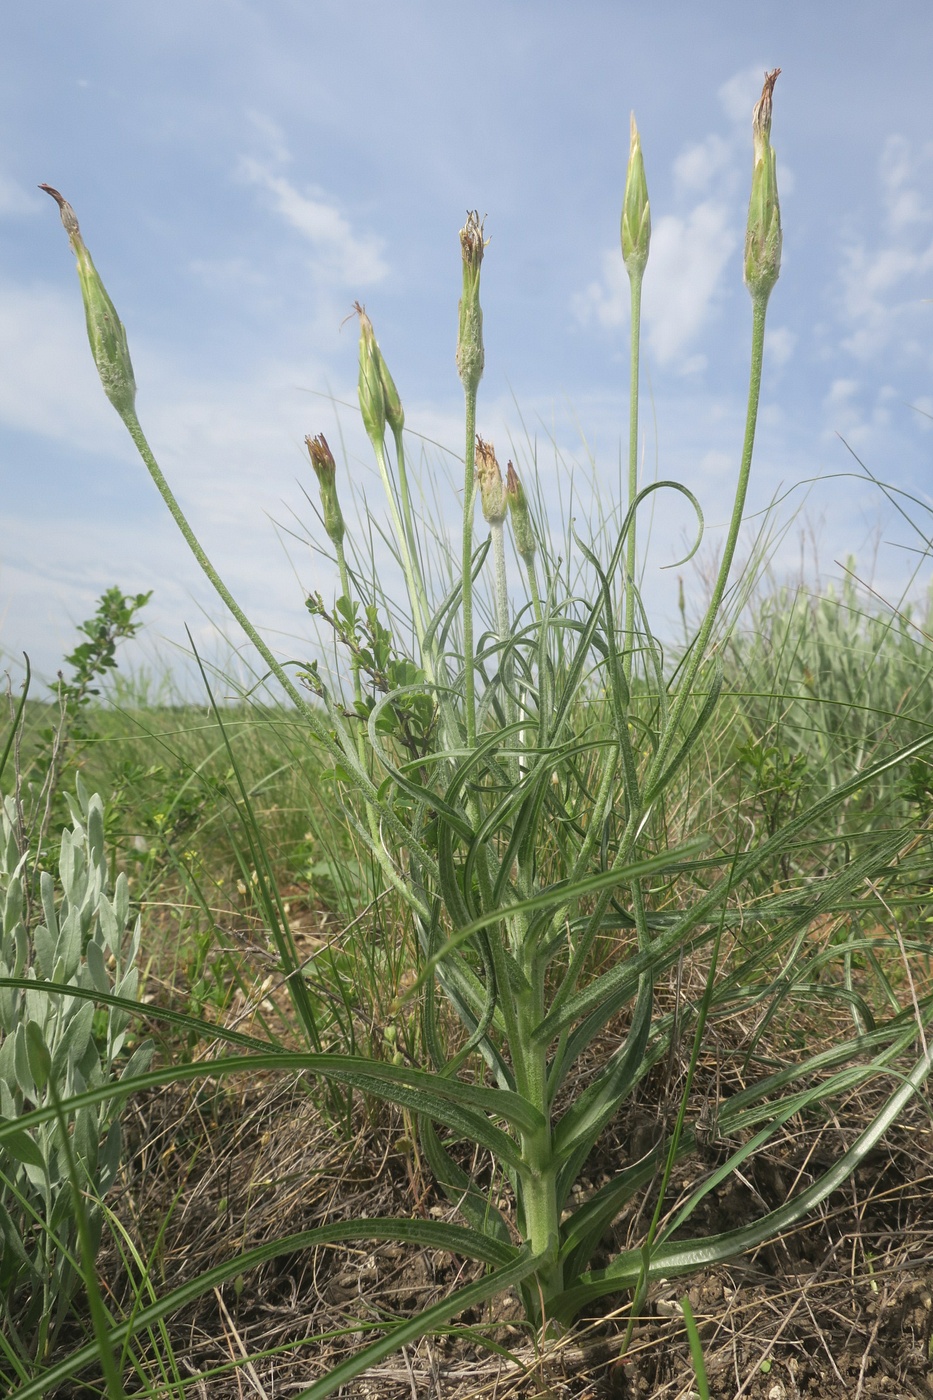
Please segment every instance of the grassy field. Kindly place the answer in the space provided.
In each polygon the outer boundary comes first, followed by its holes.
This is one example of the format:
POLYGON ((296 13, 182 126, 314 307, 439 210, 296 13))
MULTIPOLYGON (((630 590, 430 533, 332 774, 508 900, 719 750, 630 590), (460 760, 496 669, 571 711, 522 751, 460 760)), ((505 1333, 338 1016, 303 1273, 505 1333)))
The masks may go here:
MULTIPOLYGON (((122 1054, 152 1036, 157 1067, 210 1057, 213 1023, 283 1048, 307 1043, 287 990, 259 874, 271 876, 278 914, 289 922, 323 1049, 418 1065, 428 1059, 416 1005, 403 999, 423 961, 406 909, 336 809, 329 776, 293 710, 253 706, 147 705, 119 678, 110 704, 87 709, 81 738, 63 758, 54 812, 60 825, 77 774, 105 799, 107 851, 142 915, 139 994, 145 1007, 122 1054), (191 1016, 200 1028, 164 1021, 165 1010, 191 1016)), ((745 1393, 766 1395, 777 1377, 830 1396, 898 1374, 921 1381, 928 1367, 923 1197, 932 1135, 916 1102, 848 1184, 833 1192, 816 1217, 736 1264, 700 1269, 689 1285, 655 1284, 621 1366, 617 1363, 631 1299, 611 1296, 538 1357, 516 1303, 497 1299, 350 1393, 478 1395, 607 1394, 628 1374, 631 1393, 680 1394, 694 1384, 678 1301, 688 1290, 700 1325, 713 1394, 733 1394, 736 1373, 759 1376, 745 1393)), ((714 1176, 753 1132, 728 1124, 729 1105, 751 1079, 812 1058, 806 1082, 829 1081, 832 1067, 817 1062, 827 1045, 848 1046, 847 1067, 871 1055, 851 1042, 894 1018, 929 1015, 930 825, 933 771, 922 754, 852 793, 806 827, 733 897, 748 916, 729 927, 690 1098, 694 1138, 665 1208, 672 1213, 698 1181, 714 1176), (820 907, 828 866, 896 833, 897 852, 880 880, 864 879, 844 907, 820 907), (789 889, 809 900, 790 958, 760 915, 789 889)), ((452 1210, 424 1158, 409 1112, 302 1075, 244 1071, 241 1077, 148 1089, 124 1110, 124 1156, 106 1205, 97 1269, 112 1319, 264 1242, 357 1214, 446 1218, 452 1210)), ((761 596, 726 648, 726 682, 716 719, 664 801, 661 843, 704 828, 710 845, 690 871, 667 883, 659 909, 680 907, 743 847, 768 838, 846 779, 929 733, 931 686, 926 618, 863 611, 852 586, 821 597, 780 588, 761 596)), ((419 1308, 452 1285, 451 1256, 415 1246, 331 1247, 277 1258, 208 1292, 133 1341, 134 1385, 155 1394, 276 1394, 313 1375, 380 1320, 419 1308)), ((777 1205, 870 1122, 882 1094, 876 1079, 854 1081, 828 1112, 818 1099, 789 1117, 704 1199, 701 1222, 712 1236, 777 1205)), ((652 1063, 583 1165, 576 1190, 581 1199, 655 1147, 676 1116, 691 1058, 686 1025, 652 1063)), ((658 985, 659 1012, 684 1018, 706 988, 709 949, 683 956, 658 985)), ((57 710, 33 701, 24 717, 20 766, 44 763, 57 710)), ((615 1247, 636 1242, 658 1182, 656 1170, 611 1228, 615 1247)), ((626 1036, 631 1010, 624 1008, 606 1025, 579 1075, 626 1036)), ((621 926, 591 950, 595 969, 630 951, 631 933, 621 926)), ((463 1163, 512 1211, 508 1184, 474 1155, 463 1163)), ((80 1288, 57 1345, 91 1325, 80 1288)), ((50 837, 44 863, 53 868, 57 842, 50 837)), ((101 1393, 90 1372, 79 1393, 101 1393)))

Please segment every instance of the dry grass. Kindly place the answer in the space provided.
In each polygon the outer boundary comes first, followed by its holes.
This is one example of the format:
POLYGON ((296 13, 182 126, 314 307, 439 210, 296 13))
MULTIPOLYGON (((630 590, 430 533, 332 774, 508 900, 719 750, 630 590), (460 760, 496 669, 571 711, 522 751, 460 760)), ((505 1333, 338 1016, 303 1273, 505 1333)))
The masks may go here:
MULTIPOLYGON (((928 1203, 933 1174, 933 1134, 925 1105, 917 1102, 888 1138, 815 1218, 733 1265, 654 1287, 626 1359, 618 1360, 630 1301, 606 1298, 604 1309, 540 1351, 524 1324, 518 1300, 505 1298, 460 1319, 450 1335, 425 1339, 360 1378, 341 1394, 373 1400, 548 1400, 646 1397, 685 1400, 696 1390, 677 1300, 688 1290, 702 1335, 714 1400, 933 1396, 933 1253, 928 1203)), ((152 1283, 161 1292, 254 1245, 337 1219, 397 1214, 455 1219, 455 1213, 412 1157, 401 1114, 357 1098, 348 1124, 326 1117, 310 1083, 258 1075, 248 1082, 207 1081, 195 1091, 177 1086, 136 1101, 127 1120, 127 1167, 109 1205, 150 1263, 152 1283)), ((167 1336, 139 1354, 154 1378, 156 1353, 172 1351, 187 1393, 208 1400, 295 1395, 361 1342, 362 1330, 421 1309, 478 1274, 482 1267, 439 1252, 365 1241, 356 1247, 332 1246, 277 1259, 170 1319, 167 1336)), ((690 1232, 712 1234, 745 1223, 803 1187, 851 1142, 891 1087, 877 1080, 823 1120, 795 1120, 704 1201, 690 1232)), ((677 1096, 687 1051, 657 1066, 622 1119, 613 1124, 583 1170, 582 1194, 650 1148, 677 1096)), ((751 1026, 723 1019, 710 1037, 697 1076, 699 1100, 726 1098, 744 1084, 740 1069, 751 1026)), ((674 1185, 685 1194, 728 1153, 712 1125, 698 1154, 679 1169, 674 1185)), ((98 1262, 114 1303, 128 1308, 132 1290, 111 1241, 98 1262)), ((618 1219, 607 1247, 629 1246, 638 1241, 650 1190, 618 1219)), ((775 1027, 775 1041, 758 1048, 761 1056, 786 1060, 786 1044, 775 1027)), ((100 1394, 72 1386, 58 1394, 100 1394)))

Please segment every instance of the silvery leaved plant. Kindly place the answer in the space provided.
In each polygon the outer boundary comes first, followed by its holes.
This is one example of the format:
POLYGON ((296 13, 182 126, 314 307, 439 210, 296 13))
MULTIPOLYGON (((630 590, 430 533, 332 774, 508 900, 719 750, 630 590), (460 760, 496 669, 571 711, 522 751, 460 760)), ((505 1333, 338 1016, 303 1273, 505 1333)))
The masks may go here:
MULTIPOLYGON (((908 840, 902 830, 876 829, 854 847, 827 853, 823 870, 782 887, 762 877, 856 793, 921 752, 930 737, 841 779, 761 840, 727 839, 728 811, 699 835, 670 838, 663 814, 717 709, 723 677, 716 650, 751 475, 768 305, 780 271, 781 227, 771 126, 775 69, 753 111, 754 162, 743 269, 753 306, 748 409, 726 539, 706 607, 673 675, 651 630, 637 586, 636 513, 653 492, 676 491, 701 512, 687 485, 664 481, 637 488, 639 342, 643 275, 650 255, 651 214, 641 139, 633 119, 620 248, 632 289, 629 495, 608 549, 569 531, 589 591, 571 586, 513 462, 503 475, 492 444, 477 435, 478 396, 485 365, 481 278, 487 238, 475 212, 459 233, 462 277, 456 361, 465 399, 462 535, 439 569, 429 567, 429 532, 410 484, 402 403, 366 311, 360 316, 359 407, 387 496, 388 529, 370 520, 368 536, 388 539, 404 580, 405 603, 387 612, 364 581, 378 570, 352 567, 352 530, 339 503, 339 470, 322 434, 307 439, 339 578, 333 605, 318 590, 308 606, 346 656, 345 678, 281 662, 227 590, 174 497, 140 426, 127 337, 87 251, 73 209, 53 188, 78 266, 92 348, 104 387, 197 560, 329 765, 348 821, 415 927, 421 964, 408 997, 420 997, 422 1064, 325 1053, 288 928, 273 931, 308 1050, 243 1048, 202 1065, 176 1065, 138 1080, 146 1084, 264 1070, 309 1074, 401 1107, 418 1125, 421 1150, 450 1206, 450 1220, 385 1218, 341 1221, 262 1245, 162 1295, 109 1333, 115 1347, 199 1294, 275 1255, 350 1239, 395 1239, 479 1260, 486 1273, 414 1317, 401 1320, 302 1392, 306 1400, 320 1400, 396 1349, 510 1288, 519 1289, 531 1328, 558 1331, 608 1293, 630 1292, 635 1312, 652 1280, 682 1276, 763 1244, 815 1208, 848 1177, 922 1085, 932 1064, 921 1032, 933 1013, 929 999, 869 1016, 862 996, 851 1037, 798 1060, 758 1061, 753 1040, 744 1063, 744 1087, 715 1108, 724 1157, 672 1204, 676 1167, 695 1151, 702 1129, 692 1085, 706 1030, 719 1013, 769 1019, 816 995, 833 998, 832 949, 815 951, 809 929, 895 867, 908 840), (898 1064, 893 1090, 860 1135, 780 1205, 719 1236, 692 1234, 699 1205, 793 1118, 898 1064), (626 1128, 628 1104, 681 1045, 689 1048, 682 1089, 647 1152, 635 1153, 589 1195, 574 1190, 588 1157, 611 1122, 626 1128), (592 1259, 625 1209, 645 1223, 640 1241, 597 1268, 592 1259), (673 1011, 655 993, 687 961, 699 970, 673 1011), (508 522, 520 568, 509 578, 508 522), (479 1178, 465 1164, 480 1159, 489 1169, 479 1178), (477 535, 477 496, 488 532, 477 535)), ((57 1380, 94 1359, 92 1343, 48 1373, 57 1380)), ((871 943, 852 934, 843 950, 850 959, 871 943)), ((861 995, 840 981, 839 1001, 855 1006, 861 995)))
POLYGON ((121 874, 112 886, 104 842, 104 814, 100 796, 89 796, 79 776, 76 798, 69 798, 72 825, 62 832, 58 882, 47 871, 41 874, 37 899, 26 898, 30 851, 19 849, 16 804, 11 795, 0 804, 0 1073, 0 1119, 4 1133, 0 1148, 0 1311, 5 1359, 16 1370, 46 1356, 70 1311, 77 1284, 94 1262, 84 1256, 76 1214, 75 1189, 83 1202, 88 1238, 96 1250, 101 1235, 101 1202, 115 1180, 121 1159, 120 1104, 102 1096, 95 1104, 69 1106, 82 1092, 106 1090, 120 1075, 128 1079, 148 1067, 152 1046, 143 1043, 127 1058, 127 1037, 138 988, 139 919, 132 926, 126 877, 121 874), (31 1112, 62 1108, 39 1124, 30 1124, 31 1112), (96 1003, 97 994, 123 999, 124 1006, 96 1003))

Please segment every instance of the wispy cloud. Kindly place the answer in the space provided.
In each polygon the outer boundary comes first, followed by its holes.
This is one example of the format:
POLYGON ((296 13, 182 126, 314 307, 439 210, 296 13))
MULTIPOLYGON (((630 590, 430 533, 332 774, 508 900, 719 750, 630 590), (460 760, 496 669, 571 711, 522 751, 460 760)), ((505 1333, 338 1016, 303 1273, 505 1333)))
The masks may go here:
MULTIPOLYGON (((44 285, 2 282, 0 288, 3 315, 0 319, 0 362, 5 367, 0 378, 0 422, 19 431, 31 431, 84 450, 99 451, 125 439, 125 433, 102 393, 88 348, 86 327, 76 286, 71 296, 44 285)), ((126 456, 132 455, 127 442, 126 456)))
POLYGON ((686 217, 666 216, 658 221, 652 235, 651 256, 645 278, 646 294, 645 317, 650 345, 660 363, 669 364, 687 349, 702 329, 713 308, 724 268, 739 241, 729 210, 725 204, 709 200, 699 204, 686 217))
POLYGON ((702 141, 687 148, 679 154, 674 163, 674 175, 676 184, 684 191, 704 193, 708 191, 713 181, 735 167, 735 145, 716 134, 711 134, 702 141))
POLYGON ((0 171, 0 219, 4 220, 32 215, 41 207, 39 198, 29 191, 8 175, 0 171))
MULTIPOLYGON (((744 157, 751 145, 743 128, 748 126, 756 88, 757 69, 738 74, 720 89, 721 104, 735 129, 726 133, 712 132, 680 149, 672 165, 674 193, 681 210, 660 216, 654 211, 650 256, 645 278, 644 318, 648 345, 659 365, 689 372, 702 367, 706 359, 696 353, 695 344, 716 310, 726 265, 738 246, 742 230, 740 191, 744 157)), ((579 323, 614 328, 626 322, 629 302, 628 280, 617 248, 601 254, 601 274, 572 299, 572 311, 579 323)))
MULTIPOLYGON (((668 215, 654 221, 649 262, 645 277, 644 321, 649 345, 658 363, 667 366, 680 361, 679 368, 696 369, 699 363, 696 358, 684 359, 713 310, 724 267, 739 242, 730 209, 725 203, 709 200, 699 203, 686 216, 668 215)), ((581 324, 596 322, 602 327, 613 328, 627 321, 629 300, 628 281, 619 250, 602 254, 602 277, 572 299, 572 311, 581 324)))
POLYGON ((861 362, 873 361, 895 344, 900 358, 913 358, 928 354, 919 337, 919 313, 930 313, 921 304, 933 284, 933 211, 924 194, 933 164, 933 144, 916 151, 906 139, 896 135, 887 139, 880 163, 879 177, 882 211, 880 234, 873 242, 865 237, 850 242, 844 252, 839 284, 840 316, 850 331, 842 343, 845 349, 861 362))
POLYGON ((351 287, 371 285, 382 281, 390 271, 384 256, 384 239, 372 232, 357 232, 338 200, 313 183, 300 184, 284 175, 283 169, 292 159, 282 134, 273 122, 256 115, 252 124, 258 130, 265 150, 262 156, 242 155, 237 172, 240 178, 263 192, 277 215, 312 246, 312 272, 323 280, 351 287))
POLYGON ((760 63, 743 68, 723 83, 718 90, 718 97, 722 108, 727 117, 736 124, 746 122, 750 124, 754 105, 760 94, 763 77, 769 66, 764 63, 760 63))

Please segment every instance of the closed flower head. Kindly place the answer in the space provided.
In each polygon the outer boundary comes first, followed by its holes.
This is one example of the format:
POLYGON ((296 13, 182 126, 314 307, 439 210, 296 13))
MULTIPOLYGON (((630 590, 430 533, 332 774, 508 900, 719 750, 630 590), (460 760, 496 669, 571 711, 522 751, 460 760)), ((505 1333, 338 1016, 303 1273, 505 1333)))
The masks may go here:
POLYGON ((766 74, 762 94, 753 112, 754 165, 745 249, 744 278, 754 300, 765 303, 779 276, 782 246, 781 219, 776 177, 776 158, 770 143, 773 88, 781 70, 777 68, 766 74))
POLYGON ((458 371, 467 392, 475 392, 483 373, 484 365, 484 350, 482 330, 482 312, 480 304, 480 274, 485 245, 483 224, 476 211, 470 211, 460 235, 463 270, 463 286, 459 309, 459 326, 457 356, 458 371))
POLYGON ((500 468, 496 458, 493 446, 477 436, 476 443, 476 470, 484 518, 491 524, 500 524, 504 519, 507 508, 507 501, 500 468))
POLYGON ((354 302, 354 309, 359 316, 360 326, 358 396, 363 420, 367 433, 378 451, 384 440, 387 417, 385 393, 379 367, 380 357, 371 321, 359 302, 354 302))
POLYGON ((525 493, 511 460, 507 465, 506 485, 505 489, 509 508, 515 545, 518 555, 527 562, 533 558, 536 548, 536 543, 525 493))
POLYGON ((324 435, 320 433, 317 437, 306 436, 305 440, 313 467, 318 478, 325 529, 333 543, 338 544, 343 540, 345 528, 336 488, 336 465, 331 451, 324 435))
POLYGON ((631 117, 631 141, 621 223, 621 238, 623 258, 630 277, 639 277, 643 274, 648 258, 651 228, 650 209, 644 163, 634 112, 631 117))
POLYGON ((86 317, 88 335, 93 355, 105 393, 122 418, 135 418, 136 385, 125 331, 84 243, 74 210, 58 191, 45 183, 41 187, 56 201, 76 260, 86 317))

